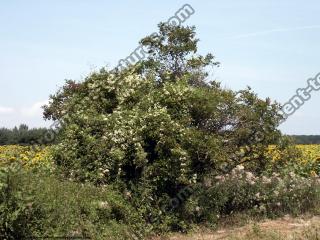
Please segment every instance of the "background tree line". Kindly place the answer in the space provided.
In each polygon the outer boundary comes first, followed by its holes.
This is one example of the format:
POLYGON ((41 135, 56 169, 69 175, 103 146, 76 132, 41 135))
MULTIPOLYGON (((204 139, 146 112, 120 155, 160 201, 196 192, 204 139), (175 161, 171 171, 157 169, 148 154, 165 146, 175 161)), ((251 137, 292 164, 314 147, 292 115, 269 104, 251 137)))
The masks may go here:
POLYGON ((292 136, 297 144, 320 144, 320 135, 292 135, 292 136))
POLYGON ((26 124, 22 124, 18 127, 15 127, 11 129, 5 128, 0 128, 0 145, 29 145, 37 143, 43 142, 43 144, 48 144, 42 139, 46 139, 44 137, 48 130, 47 128, 29 128, 26 124))
MULTIPOLYGON (((43 137, 49 130, 46 128, 30 128, 25 124, 21 124, 20 126, 12 128, 12 129, 4 127, 0 128, 0 145, 9 145, 13 144, 24 145, 29 145, 40 142, 40 140, 42 141, 43 137)), ((320 135, 291 135, 291 136, 297 144, 320 144, 320 135)), ((48 142, 44 142, 45 145, 48 142)))

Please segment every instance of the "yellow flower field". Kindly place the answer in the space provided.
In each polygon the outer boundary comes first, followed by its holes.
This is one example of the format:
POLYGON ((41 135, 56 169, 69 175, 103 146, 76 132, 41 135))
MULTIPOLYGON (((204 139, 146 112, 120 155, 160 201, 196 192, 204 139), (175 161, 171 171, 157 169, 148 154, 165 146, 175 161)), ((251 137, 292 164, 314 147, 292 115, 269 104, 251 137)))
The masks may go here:
MULTIPOLYGON (((302 159, 300 160, 304 163, 311 162, 320 161, 320 144, 315 144, 311 145, 296 145, 297 149, 302 151, 302 159)), ((271 159, 274 161, 280 160, 281 158, 281 152, 277 149, 275 145, 271 145, 270 147, 269 145, 269 150, 267 156, 271 156, 271 159)))
POLYGON ((301 150, 302 150, 303 156, 303 160, 306 161, 315 161, 320 163, 320 144, 315 144, 313 145, 297 145, 297 148, 301 150))
POLYGON ((312 171, 311 169, 310 174, 313 176, 320 175, 320 146, 319 144, 317 145, 300 145, 296 146, 301 150, 303 155, 302 160, 303 163, 306 164, 312 164, 313 166, 312 171))
MULTIPOLYGON (((24 166, 28 167, 41 166, 51 167, 53 162, 50 152, 50 147, 29 146, 9 145, 6 146, 0 146, 0 166, 9 163, 13 161, 21 161, 24 166)), ((297 148, 302 151, 302 157, 300 160, 302 165, 311 164, 318 166, 317 169, 320 168, 320 145, 297 145, 297 148)), ((268 151, 267 156, 274 161, 280 160, 282 156, 281 152, 273 146, 270 146, 268 151)), ((312 175, 316 173, 311 172, 312 175)))
POLYGON ((288 151, 302 153, 302 156, 298 158, 298 165, 299 165, 304 169, 312 176, 316 176, 319 175, 320 169, 320 145, 318 144, 315 144, 311 145, 297 145, 289 148, 284 151, 280 151, 275 145, 270 145, 268 151, 265 156, 272 161, 276 162, 277 161, 283 161, 288 162, 291 160, 289 159, 285 159, 285 157, 288 151))
POLYGON ((51 166, 52 162, 52 158, 50 152, 50 148, 48 147, 30 146, 8 145, 6 146, 0 146, 0 166, 14 161, 20 161, 24 166, 28 167, 43 166, 47 166, 47 167, 51 166))

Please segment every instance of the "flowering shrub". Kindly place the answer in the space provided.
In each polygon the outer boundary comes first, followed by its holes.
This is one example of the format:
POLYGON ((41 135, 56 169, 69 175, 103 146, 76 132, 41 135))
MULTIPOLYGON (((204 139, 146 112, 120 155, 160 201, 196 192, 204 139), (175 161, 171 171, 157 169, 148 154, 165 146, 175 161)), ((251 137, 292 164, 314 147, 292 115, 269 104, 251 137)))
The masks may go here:
MULTIPOLYGON (((242 154, 235 154, 255 140, 254 135, 251 128, 261 129, 262 122, 252 123, 252 119, 258 118, 259 111, 269 112, 261 115, 268 117, 274 113, 275 106, 259 99, 249 91, 240 92, 237 96, 231 91, 209 84, 205 87, 193 87, 184 79, 174 82, 165 82, 160 85, 151 78, 144 78, 134 73, 117 75, 102 71, 91 76, 80 86, 84 89, 65 102, 65 116, 61 118, 62 126, 60 133, 61 140, 54 148, 54 160, 63 171, 67 177, 83 182, 88 181, 102 185, 115 183, 131 192, 138 205, 151 206, 145 212, 147 218, 158 216, 159 208, 169 199, 174 198, 180 190, 202 182, 205 175, 210 173, 218 174, 231 168, 243 161, 249 162, 251 169, 262 171, 266 163, 263 154, 266 150, 269 143, 279 136, 275 128, 277 119, 269 119, 267 125, 272 129, 258 144, 253 144, 242 154), (241 124, 237 122, 241 117, 241 124)), ((184 201, 173 211, 177 212, 183 207, 184 201)))
POLYGON ((198 221, 210 219, 216 221, 220 216, 236 212, 249 211, 255 214, 264 214, 268 216, 280 215, 286 213, 297 214, 302 213, 311 209, 315 209, 319 207, 320 181, 320 177, 307 178, 297 175, 292 171, 286 175, 282 175, 275 173, 269 176, 262 175, 258 176, 251 172, 245 170, 243 166, 238 166, 228 174, 217 176, 213 178, 208 178, 204 186, 199 186, 199 196, 194 196, 193 200, 199 208, 194 215, 198 221))
POLYGON ((130 192, 128 201, 141 211, 147 222, 161 222, 166 218, 175 230, 183 228, 183 218, 186 198, 169 211, 163 210, 179 192, 187 188, 192 189, 203 182, 206 175, 215 175, 227 172, 240 164, 245 164, 252 172, 261 173, 268 167, 268 160, 265 156, 269 145, 280 141, 283 137, 277 128, 282 117, 279 113, 279 104, 268 99, 260 99, 250 88, 236 92, 222 87, 215 81, 206 81, 206 66, 217 64, 211 54, 204 56, 197 55, 197 41, 193 28, 159 24, 159 35, 152 35, 141 41, 150 54, 147 60, 131 67, 109 71, 105 68, 91 74, 82 82, 69 81, 55 94, 51 96, 49 104, 45 108, 44 116, 48 119, 58 120, 61 126, 58 144, 54 146, 53 157, 55 162, 67 178, 81 182, 91 182, 98 185, 116 184, 122 192, 130 192))

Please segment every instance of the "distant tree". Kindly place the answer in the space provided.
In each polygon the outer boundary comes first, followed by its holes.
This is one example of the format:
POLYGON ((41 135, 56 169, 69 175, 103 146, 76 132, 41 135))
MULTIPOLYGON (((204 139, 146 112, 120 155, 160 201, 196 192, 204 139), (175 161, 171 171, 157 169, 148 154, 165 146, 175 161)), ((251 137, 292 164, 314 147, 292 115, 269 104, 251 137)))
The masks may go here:
POLYGON ((1 128, 0 131, 0 145, 18 144, 21 145, 41 144, 45 144, 54 143, 52 142, 47 142, 45 136, 49 130, 45 128, 35 128, 29 129, 29 128, 26 124, 22 124, 18 127, 14 127, 13 129, 1 128))
POLYGON ((0 131, 0 145, 4 145, 9 144, 11 139, 12 139, 12 131, 9 131, 11 130, 5 128, 1 128, 0 131))
POLYGON ((297 144, 320 144, 320 135, 292 135, 291 137, 294 139, 297 144))

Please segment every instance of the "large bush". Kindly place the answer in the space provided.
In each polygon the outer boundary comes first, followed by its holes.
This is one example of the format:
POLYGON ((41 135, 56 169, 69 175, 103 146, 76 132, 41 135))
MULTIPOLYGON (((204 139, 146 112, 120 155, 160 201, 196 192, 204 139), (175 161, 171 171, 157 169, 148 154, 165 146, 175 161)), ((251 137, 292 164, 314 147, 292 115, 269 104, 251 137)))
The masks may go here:
MULTIPOLYGON (((137 65, 112 71, 103 69, 90 75, 82 82, 68 81, 64 87, 51 97, 50 105, 45 106, 45 118, 59 121, 61 125, 59 144, 55 147, 55 161, 63 170, 66 176, 81 181, 88 181, 100 184, 117 183, 120 189, 132 196, 131 202, 149 207, 142 212, 148 220, 159 215, 163 205, 167 204, 182 190, 204 181, 205 177, 228 172, 241 163, 251 170, 259 173, 265 170, 267 165, 266 153, 270 144, 276 144, 282 139, 277 127, 282 117, 278 113, 279 105, 267 99, 261 99, 249 89, 237 92, 223 88, 215 81, 207 81, 207 67, 219 64, 213 61, 213 55, 200 56, 196 54, 198 41, 195 37, 194 28, 172 26, 160 23, 159 34, 144 38, 141 42, 150 53, 148 59, 140 61, 137 65)), ((179 215, 183 205, 182 201, 173 211, 179 215)))

